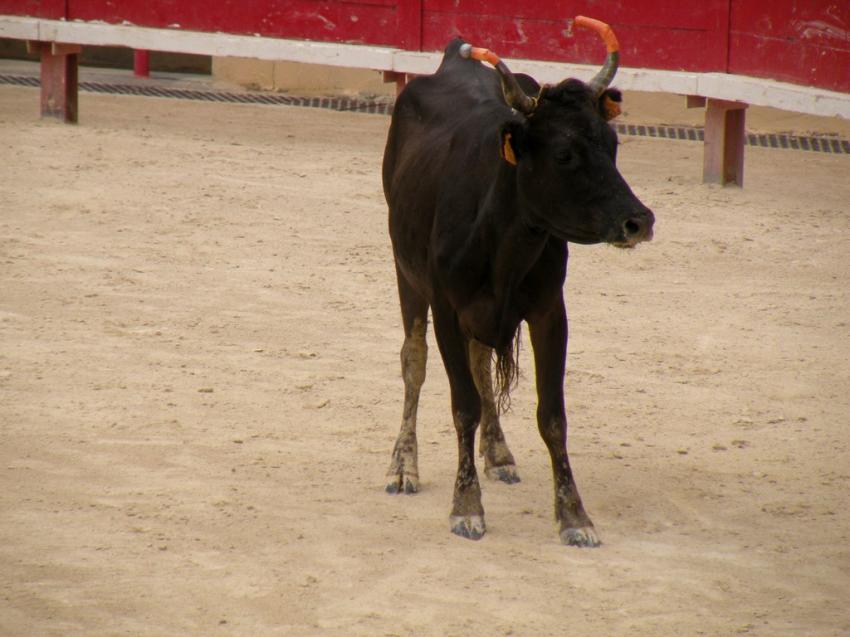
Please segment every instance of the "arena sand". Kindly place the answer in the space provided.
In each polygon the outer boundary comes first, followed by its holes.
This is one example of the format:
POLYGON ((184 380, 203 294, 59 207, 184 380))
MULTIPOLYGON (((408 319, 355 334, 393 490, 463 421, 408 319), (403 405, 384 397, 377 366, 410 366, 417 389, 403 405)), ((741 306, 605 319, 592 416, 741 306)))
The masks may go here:
POLYGON ((566 294, 571 322, 567 386, 571 458, 584 499, 605 544, 598 550, 579 550, 558 544, 548 457, 536 430, 530 347, 522 352, 523 378, 504 426, 523 480, 516 486, 484 482, 488 534, 477 544, 449 535, 448 519, 456 453, 446 382, 433 339, 420 416, 421 494, 391 498, 382 489, 403 406, 398 354, 402 338, 379 174, 388 117, 325 111, 82 94, 78 127, 38 120, 35 89, 2 86, 0 101, 0 634, 13 636, 318 635, 845 635, 850 633, 850 512, 850 158, 748 147, 745 189, 702 185, 700 144, 623 137, 620 158, 623 174, 658 217, 656 241, 627 252, 604 246, 573 246, 566 294))

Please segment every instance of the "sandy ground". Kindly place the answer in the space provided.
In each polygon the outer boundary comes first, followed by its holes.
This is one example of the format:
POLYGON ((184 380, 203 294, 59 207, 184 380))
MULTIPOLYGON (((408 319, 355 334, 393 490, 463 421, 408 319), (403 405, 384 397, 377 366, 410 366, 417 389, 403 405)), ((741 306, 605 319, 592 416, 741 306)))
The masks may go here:
POLYGON ((149 98, 82 95, 79 127, 37 120, 35 89, 0 87, 0 636, 327 635, 847 635, 850 631, 850 287, 850 157, 748 147, 745 189, 702 185, 699 143, 623 138, 621 170, 658 217, 656 241, 629 253, 603 246, 573 247, 567 293, 572 328, 567 386, 571 457, 585 501, 605 544, 595 551, 559 545, 547 453, 536 431, 530 347, 522 353, 523 378, 504 426, 523 480, 519 485, 484 482, 488 534, 478 543, 451 536, 447 526, 456 454, 445 379, 433 340, 420 413, 420 495, 390 497, 383 492, 384 476, 401 417, 402 391, 398 360, 401 332, 378 168, 389 118, 290 108, 196 103, 149 98))

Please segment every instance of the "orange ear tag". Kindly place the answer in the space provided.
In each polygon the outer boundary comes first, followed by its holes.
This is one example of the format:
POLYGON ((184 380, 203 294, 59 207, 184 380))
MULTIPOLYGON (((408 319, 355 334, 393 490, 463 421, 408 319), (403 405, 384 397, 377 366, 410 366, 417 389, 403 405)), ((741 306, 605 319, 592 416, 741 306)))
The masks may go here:
POLYGON ((607 95, 603 97, 603 109, 605 116, 606 121, 609 121, 621 114, 621 107, 619 103, 611 99, 607 95))
POLYGON ((511 133, 504 133, 504 142, 502 150, 502 155, 505 160, 509 163, 515 166, 517 165, 517 161, 512 147, 510 142, 511 138, 511 133))

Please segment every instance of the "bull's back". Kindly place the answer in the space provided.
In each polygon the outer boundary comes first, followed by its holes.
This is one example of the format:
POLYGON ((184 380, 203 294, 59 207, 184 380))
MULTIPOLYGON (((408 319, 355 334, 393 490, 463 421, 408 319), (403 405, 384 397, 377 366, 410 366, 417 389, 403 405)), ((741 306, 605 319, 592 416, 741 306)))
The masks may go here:
MULTIPOLYGON (((429 252, 435 241, 438 208, 448 201, 457 204, 457 216, 453 215, 451 232, 455 234, 462 232, 464 208, 475 209, 476 191, 487 179, 470 179, 470 167, 480 166, 479 154, 486 139, 499 137, 488 134, 488 123, 494 110, 507 108, 502 100, 500 85, 494 73, 477 62, 462 59, 455 53, 461 42, 457 40, 447 47, 446 56, 436 74, 413 79, 398 96, 393 112, 383 163, 383 187, 389 210, 389 229, 397 265, 412 284, 428 293, 428 274, 429 252)), ((498 160, 497 146, 489 155, 498 160)))

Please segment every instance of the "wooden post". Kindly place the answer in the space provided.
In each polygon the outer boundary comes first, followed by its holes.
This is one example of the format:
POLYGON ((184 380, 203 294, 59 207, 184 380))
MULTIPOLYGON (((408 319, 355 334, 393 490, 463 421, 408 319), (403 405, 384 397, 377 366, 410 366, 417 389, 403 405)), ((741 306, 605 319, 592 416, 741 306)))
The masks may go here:
POLYGON ((39 51, 41 58, 40 72, 41 86, 41 116, 57 118, 67 123, 78 123, 78 56, 81 50, 80 45, 48 42, 29 41, 28 50, 32 52, 39 51))
POLYGON ((703 182, 724 184, 733 183, 743 187, 745 124, 746 103, 708 98, 706 106, 704 136, 704 151, 703 182))
POLYGON ((383 71, 383 79, 384 83, 388 83, 395 82, 396 86, 396 95, 398 96, 405 87, 409 79, 408 74, 391 71, 383 71))

